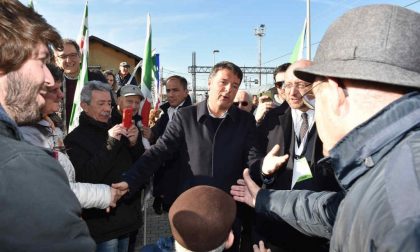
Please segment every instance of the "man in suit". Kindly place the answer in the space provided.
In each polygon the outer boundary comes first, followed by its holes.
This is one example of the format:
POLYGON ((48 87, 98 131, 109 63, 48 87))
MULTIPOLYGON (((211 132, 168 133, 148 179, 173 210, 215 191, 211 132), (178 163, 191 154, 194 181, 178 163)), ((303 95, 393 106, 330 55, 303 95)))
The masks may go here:
MULTIPOLYGON (((333 173, 328 171, 328 167, 315 168, 314 164, 322 158, 322 144, 317 134, 314 118, 314 110, 309 108, 301 98, 304 93, 311 89, 311 84, 296 77, 293 72, 295 68, 304 68, 311 65, 312 61, 302 60, 291 65, 285 73, 284 90, 286 100, 290 107, 285 110, 280 107, 275 108, 269 111, 257 129, 258 141, 257 148, 264 153, 279 151, 276 145, 280 145, 280 155, 288 154, 289 158, 285 166, 278 169, 268 169, 263 165, 260 171, 262 183, 269 189, 283 190, 298 189, 306 189, 315 191, 328 190, 338 190, 333 173)), ((261 215, 257 215, 256 225, 257 234, 262 236, 272 250, 303 251, 301 250, 322 251, 327 250, 326 241, 322 239, 305 236, 284 222, 270 220, 261 215)))
MULTIPOLYGON (((172 120, 179 109, 189 106, 192 104, 191 98, 188 93, 188 81, 183 77, 178 75, 174 75, 167 78, 165 82, 167 98, 167 102, 161 105, 160 108, 163 112, 163 113, 154 126, 150 128, 144 127, 145 137, 149 140, 151 144, 155 144, 158 138, 163 135, 168 124, 172 120)), ((172 204, 178 196, 177 191, 178 181, 174 179, 177 175, 178 171, 177 166, 180 166, 180 160, 175 154, 175 158, 172 159, 165 162, 154 175, 153 184, 153 195, 155 198, 153 204, 153 208, 157 214, 162 214, 163 211, 168 212, 172 204)))

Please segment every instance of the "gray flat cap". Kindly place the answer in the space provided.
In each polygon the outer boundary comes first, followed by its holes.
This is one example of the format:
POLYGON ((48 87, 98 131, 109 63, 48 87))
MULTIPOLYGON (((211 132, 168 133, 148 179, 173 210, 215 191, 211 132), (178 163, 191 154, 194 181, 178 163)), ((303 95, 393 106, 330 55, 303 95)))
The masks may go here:
POLYGON ((342 16, 331 25, 321 41, 316 53, 313 65, 303 69, 297 69, 293 72, 299 78, 311 82, 317 76, 323 76, 379 82, 394 85, 420 88, 420 14, 402 7, 390 5, 370 5, 351 10, 342 16))

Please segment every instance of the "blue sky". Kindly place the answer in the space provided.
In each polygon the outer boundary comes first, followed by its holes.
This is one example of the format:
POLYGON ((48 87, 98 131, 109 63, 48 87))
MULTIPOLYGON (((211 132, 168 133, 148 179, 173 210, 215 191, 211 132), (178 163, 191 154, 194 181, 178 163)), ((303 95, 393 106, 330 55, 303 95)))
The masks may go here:
MULTIPOLYGON (((258 66, 258 40, 253 31, 261 24, 266 24, 266 34, 263 38, 262 61, 264 66, 274 67, 288 61, 292 50, 301 31, 306 13, 306 0, 169 0, 89 0, 89 23, 90 35, 94 35, 142 57, 144 48, 146 28, 146 15, 150 12, 152 27, 152 45, 161 55, 161 63, 164 77, 174 74, 179 74, 191 81, 191 76, 188 72, 188 68, 191 64, 192 52, 195 51, 197 55, 197 65, 211 66, 213 62, 213 50, 217 49, 221 52, 216 54, 216 61, 229 60, 240 66, 258 66)), ((409 9, 420 12, 420 1, 412 0, 311 0, 311 37, 312 43, 319 42, 329 25, 338 17, 348 10, 358 6, 379 3, 386 3, 404 6, 414 3, 409 9)), ((85 0, 34 0, 35 9, 46 18, 49 23, 56 27, 63 37, 76 38, 80 27, 85 0)), ((197 79, 198 86, 206 87, 207 74, 198 74, 197 79)), ((272 84, 272 76, 263 77, 262 84, 272 84)), ((316 45, 312 45, 312 58, 315 54, 316 45)), ((28 1, 21 0, 25 5, 28 1)))

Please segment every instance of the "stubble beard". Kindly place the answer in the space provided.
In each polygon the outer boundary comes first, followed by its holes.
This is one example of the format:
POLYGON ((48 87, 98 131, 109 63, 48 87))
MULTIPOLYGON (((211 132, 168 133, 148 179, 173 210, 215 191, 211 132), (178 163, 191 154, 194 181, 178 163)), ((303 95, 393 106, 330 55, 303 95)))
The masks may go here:
POLYGON ((37 101, 37 97, 43 85, 39 85, 33 81, 28 78, 26 78, 20 73, 16 72, 8 73, 7 82, 7 93, 5 99, 5 105, 9 111, 10 115, 15 121, 19 125, 32 124, 38 122, 41 118, 41 111, 42 107, 37 101))

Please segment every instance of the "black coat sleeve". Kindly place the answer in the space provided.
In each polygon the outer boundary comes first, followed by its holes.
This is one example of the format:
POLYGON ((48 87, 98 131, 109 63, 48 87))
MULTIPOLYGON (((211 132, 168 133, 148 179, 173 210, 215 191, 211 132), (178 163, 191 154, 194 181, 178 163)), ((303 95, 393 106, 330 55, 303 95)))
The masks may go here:
POLYGON ((81 182, 98 183, 102 183, 103 180, 113 168, 114 161, 117 157, 119 151, 128 140, 122 138, 120 141, 111 137, 108 138, 106 148, 99 147, 93 152, 91 148, 86 143, 84 138, 72 138, 66 137, 65 143, 69 157, 76 170, 76 181, 81 182))
POLYGON ((139 190, 159 168, 165 161, 171 159, 181 145, 180 142, 185 140, 181 121, 180 112, 174 115, 173 120, 168 124, 165 132, 150 149, 146 150, 144 154, 135 162, 127 172, 123 174, 123 180, 127 182, 130 190, 130 194, 139 190))

